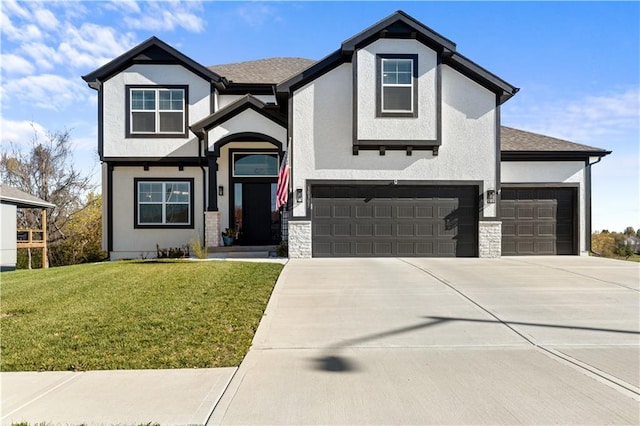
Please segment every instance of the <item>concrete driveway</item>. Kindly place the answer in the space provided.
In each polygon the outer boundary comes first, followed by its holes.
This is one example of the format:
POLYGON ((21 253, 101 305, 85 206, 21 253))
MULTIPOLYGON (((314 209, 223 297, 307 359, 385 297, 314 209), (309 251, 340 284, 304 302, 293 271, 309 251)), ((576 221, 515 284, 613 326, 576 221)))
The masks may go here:
POLYGON ((213 412, 208 424, 640 424, 640 315, 639 308, 640 264, 586 257, 528 257, 493 259, 319 259, 290 261, 283 271, 248 354, 213 412))

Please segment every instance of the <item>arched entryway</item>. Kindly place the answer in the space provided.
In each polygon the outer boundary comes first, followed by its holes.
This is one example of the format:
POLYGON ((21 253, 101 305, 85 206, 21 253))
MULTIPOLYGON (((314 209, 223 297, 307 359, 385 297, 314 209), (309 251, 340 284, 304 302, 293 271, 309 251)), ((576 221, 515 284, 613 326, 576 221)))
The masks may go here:
POLYGON ((281 239, 281 215, 275 202, 278 173, 282 156, 282 143, 267 135, 255 133, 241 133, 227 136, 214 143, 212 151, 208 153, 210 160, 214 160, 216 173, 210 173, 210 181, 214 174, 217 182, 224 182, 224 185, 213 184, 219 190, 216 194, 220 203, 218 207, 221 213, 221 228, 231 228, 237 232, 236 245, 277 245, 281 239))

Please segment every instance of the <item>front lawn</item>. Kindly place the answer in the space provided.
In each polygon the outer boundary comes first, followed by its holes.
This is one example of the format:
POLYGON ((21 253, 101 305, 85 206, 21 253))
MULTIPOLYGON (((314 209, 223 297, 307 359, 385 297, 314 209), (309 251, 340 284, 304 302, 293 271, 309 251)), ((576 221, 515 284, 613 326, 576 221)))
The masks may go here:
POLYGON ((282 265, 266 263, 167 261, 134 261, 70 266, 40 270, 5 272, 0 275, 0 319, 1 335, 0 371, 9 371, 198 368, 237 366, 247 352, 282 265))

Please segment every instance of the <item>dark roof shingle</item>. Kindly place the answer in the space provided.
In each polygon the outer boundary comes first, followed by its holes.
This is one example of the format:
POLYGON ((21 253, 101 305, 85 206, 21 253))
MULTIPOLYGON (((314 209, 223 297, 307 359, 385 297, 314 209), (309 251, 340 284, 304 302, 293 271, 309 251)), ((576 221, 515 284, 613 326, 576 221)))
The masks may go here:
POLYGON ((591 152, 601 154, 609 152, 602 149, 548 136, 503 126, 501 128, 501 151, 516 152, 528 151, 529 152, 535 151, 550 152, 591 152))
POLYGON ((207 67, 213 72, 224 77, 228 80, 237 83, 270 84, 277 84, 313 65, 316 61, 311 59, 282 57, 272 58, 219 65, 207 67))

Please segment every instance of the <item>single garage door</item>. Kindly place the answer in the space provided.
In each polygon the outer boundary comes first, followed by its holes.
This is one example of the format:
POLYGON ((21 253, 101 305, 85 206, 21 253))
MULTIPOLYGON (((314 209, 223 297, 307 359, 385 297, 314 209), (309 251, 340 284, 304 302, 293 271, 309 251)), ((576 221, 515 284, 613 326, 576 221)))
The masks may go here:
POLYGON ((312 219, 313 257, 372 257, 419 256, 448 257, 477 255, 478 188, 474 186, 451 187, 383 185, 379 186, 357 185, 350 186, 332 185, 318 185, 312 187, 312 219))
POLYGON ((577 188, 502 188, 501 195, 501 202, 500 207, 502 223, 502 255, 565 255, 577 254, 576 232, 576 212, 577 188))

